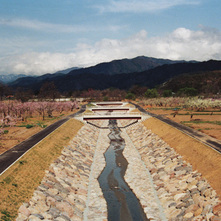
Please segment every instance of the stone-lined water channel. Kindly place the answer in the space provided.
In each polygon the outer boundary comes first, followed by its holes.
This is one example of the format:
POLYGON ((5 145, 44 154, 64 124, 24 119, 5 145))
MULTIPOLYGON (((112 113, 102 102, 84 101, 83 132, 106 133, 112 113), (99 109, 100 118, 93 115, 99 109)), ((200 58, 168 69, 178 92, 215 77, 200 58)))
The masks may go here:
POLYGON ((125 141, 121 136, 121 132, 118 126, 116 120, 110 120, 109 123, 110 134, 108 136, 110 140, 110 145, 104 155, 106 160, 106 165, 104 169, 100 175, 98 179, 100 186, 102 190, 107 203, 108 213, 108 220, 113 221, 121 220, 134 221, 148 221, 139 201, 124 179, 124 176, 127 169, 128 163, 123 155, 123 151, 125 147, 125 141))
MULTIPOLYGON (((108 121, 93 121, 97 127, 86 124, 79 130, 77 135, 72 139, 68 146, 64 147, 60 157, 54 161, 46 172, 43 180, 34 193, 32 198, 20 206, 17 221, 26 221, 30 220, 39 221, 43 220, 64 221, 98 221, 117 220, 143 220, 142 216, 143 212, 139 207, 139 202, 141 204, 147 219, 159 221, 172 221, 207 220, 211 221, 220 220, 221 216, 221 204, 216 193, 202 176, 197 171, 193 171, 191 165, 184 161, 180 155, 160 138, 149 130, 141 123, 137 123, 124 129, 119 129, 114 121, 108 127, 108 121), (137 204, 132 206, 133 210, 135 207, 136 215, 132 212, 130 201, 136 201, 137 204), (108 194, 112 197, 113 203, 106 199, 108 194), (103 185, 98 183, 102 179, 103 185), (139 200, 135 199, 134 193, 139 200)), ((123 121, 122 120, 117 122, 119 126, 130 125, 131 122, 127 120, 123 121)))

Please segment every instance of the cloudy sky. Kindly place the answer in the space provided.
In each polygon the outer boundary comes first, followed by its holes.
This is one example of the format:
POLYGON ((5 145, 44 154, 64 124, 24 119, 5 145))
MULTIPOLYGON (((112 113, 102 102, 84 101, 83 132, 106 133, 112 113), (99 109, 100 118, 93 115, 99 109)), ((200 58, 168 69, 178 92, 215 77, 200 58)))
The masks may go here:
POLYGON ((124 58, 131 58, 142 55, 159 58, 164 58, 178 60, 182 59, 189 60, 197 60, 201 61, 205 60, 214 59, 221 60, 221 0, 36 0, 0 0, 0 74, 32 74, 39 75, 47 73, 51 73, 72 67, 87 67, 101 62, 124 58))

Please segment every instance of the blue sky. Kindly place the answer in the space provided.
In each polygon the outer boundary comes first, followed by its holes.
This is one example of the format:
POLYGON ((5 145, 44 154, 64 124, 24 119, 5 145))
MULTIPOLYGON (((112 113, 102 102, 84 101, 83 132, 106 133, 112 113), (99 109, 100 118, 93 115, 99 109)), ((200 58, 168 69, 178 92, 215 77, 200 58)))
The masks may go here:
POLYGON ((7 74, 11 73, 20 74, 34 74, 38 75, 46 73, 51 73, 71 67, 85 67, 96 64, 101 62, 124 58, 131 58, 142 55, 160 58, 194 60, 205 60, 214 59, 221 60, 221 0, 215 0, 100 0, 0 0, 0 74, 7 74))

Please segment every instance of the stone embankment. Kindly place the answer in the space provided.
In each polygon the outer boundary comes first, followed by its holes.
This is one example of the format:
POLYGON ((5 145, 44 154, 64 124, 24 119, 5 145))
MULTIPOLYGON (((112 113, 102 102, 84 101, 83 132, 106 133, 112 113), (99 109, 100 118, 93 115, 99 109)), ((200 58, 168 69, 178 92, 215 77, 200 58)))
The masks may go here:
MULTIPOLYGON (((122 137, 125 141, 126 146, 123 153, 129 164, 125 176, 125 180, 136 195, 144 209, 148 219, 161 221, 164 220, 207 220, 216 221, 221 220, 221 205, 215 191, 210 186, 207 182, 197 171, 193 171, 191 165, 184 161, 170 146, 140 123, 132 125, 126 129, 122 129, 122 137)), ((43 220, 68 221, 88 220, 93 221, 103 221, 107 220, 107 205, 97 179, 105 166, 104 154, 109 145, 109 129, 99 129, 93 126, 84 125, 68 146, 63 149, 62 154, 50 167, 41 183, 35 192, 31 200, 20 207, 17 221, 30 220, 34 221, 43 220)), ((130 123, 129 121, 120 121, 123 126, 130 123)), ((94 124, 101 126, 102 121, 99 121, 94 124)), ((102 126, 107 127, 107 121, 102 126)))
POLYGON ((181 156, 176 153, 173 148, 169 146, 161 139, 156 135, 147 130, 145 126, 141 124, 137 124, 127 129, 127 132, 135 146, 139 152, 142 160, 150 172, 156 191, 168 220, 209 220, 216 221, 221 220, 221 205, 215 190, 213 190, 207 181, 197 171, 193 171, 191 165, 184 161, 181 156))
MULTIPOLYGON (((18 221, 25 220, 31 220, 35 221, 40 220, 46 220, 67 221, 71 220, 76 221, 84 219, 84 213, 90 206, 88 196, 88 189, 90 189, 90 193, 93 199, 94 191, 92 187, 89 188, 90 179, 91 179, 90 175, 99 136, 99 129, 87 125, 82 128, 70 143, 70 145, 64 148, 60 157, 51 165, 39 187, 38 187, 29 203, 25 203, 20 207, 18 216, 16 220, 18 221)), ((95 196, 98 200, 98 204, 102 204, 104 208, 100 207, 99 212, 99 218, 104 217, 104 221, 107 216, 105 201, 102 202, 103 196, 100 190, 101 199, 99 201, 99 196, 95 196)), ((98 205, 94 204, 95 208, 98 205)))

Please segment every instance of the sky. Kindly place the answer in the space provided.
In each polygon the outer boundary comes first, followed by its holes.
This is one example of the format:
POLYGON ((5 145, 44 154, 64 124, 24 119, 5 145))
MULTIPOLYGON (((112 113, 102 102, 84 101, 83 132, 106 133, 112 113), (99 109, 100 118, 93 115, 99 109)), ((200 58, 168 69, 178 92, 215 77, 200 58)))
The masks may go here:
POLYGON ((212 59, 221 60, 221 0, 37 0, 0 0, 0 74, 16 74, 39 75, 47 73, 52 73, 72 67, 88 67, 103 62, 125 58, 133 58, 139 56, 144 56, 177 60, 192 60, 203 61, 212 59))

